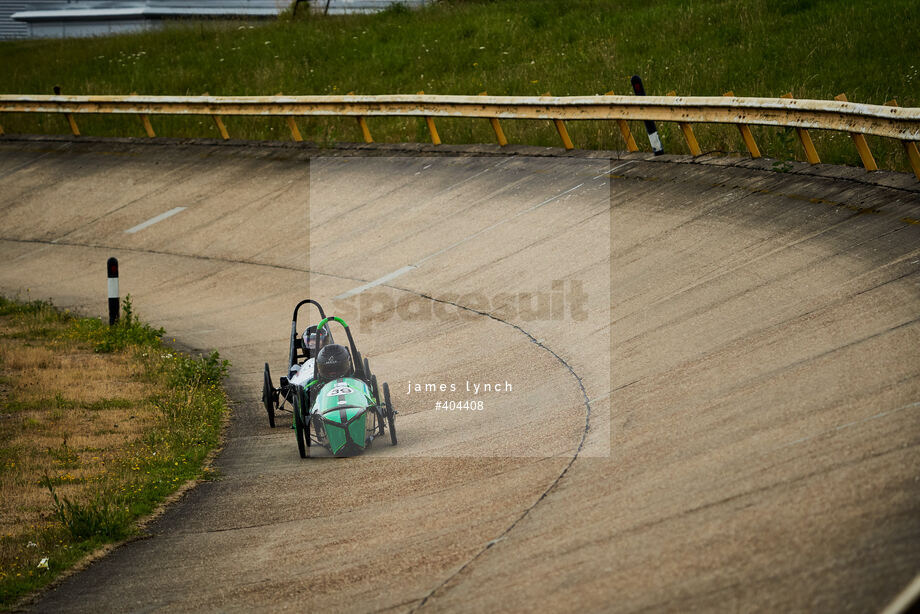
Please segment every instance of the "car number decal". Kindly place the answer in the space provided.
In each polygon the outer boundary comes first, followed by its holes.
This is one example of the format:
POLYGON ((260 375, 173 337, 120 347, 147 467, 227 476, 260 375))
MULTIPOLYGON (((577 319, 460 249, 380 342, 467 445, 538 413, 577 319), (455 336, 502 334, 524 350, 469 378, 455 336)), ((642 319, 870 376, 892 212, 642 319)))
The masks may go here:
POLYGON ((356 392, 350 387, 344 383, 337 383, 327 395, 329 397, 345 395, 350 394, 356 392))

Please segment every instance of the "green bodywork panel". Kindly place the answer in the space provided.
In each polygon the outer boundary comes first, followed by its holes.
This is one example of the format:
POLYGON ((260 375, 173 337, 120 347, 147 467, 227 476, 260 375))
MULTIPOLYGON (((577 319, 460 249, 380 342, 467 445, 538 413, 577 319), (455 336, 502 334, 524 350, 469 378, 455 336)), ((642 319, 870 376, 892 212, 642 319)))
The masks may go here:
POLYGON ((376 404, 371 391, 363 381, 355 378, 345 377, 328 382, 320 390, 311 410, 313 414, 318 413, 322 416, 331 451, 336 454, 346 445, 348 438, 356 444, 363 448, 366 442, 367 408, 376 404), (346 427, 349 432, 346 440, 346 427))
MULTIPOLYGON (((355 413, 368 406, 376 404, 371 392, 364 382, 355 378, 345 377, 328 382, 320 389, 312 408, 312 413, 321 412, 324 416, 329 410, 349 407, 354 408, 355 413)), ((348 416, 349 420, 354 414, 348 416)))
POLYGON ((331 451, 335 454, 346 444, 346 438, 344 428, 331 425, 327 423, 325 427, 331 451))
POLYGON ((366 412, 357 419, 348 424, 349 437, 355 442, 361 442, 362 446, 366 440, 366 412))

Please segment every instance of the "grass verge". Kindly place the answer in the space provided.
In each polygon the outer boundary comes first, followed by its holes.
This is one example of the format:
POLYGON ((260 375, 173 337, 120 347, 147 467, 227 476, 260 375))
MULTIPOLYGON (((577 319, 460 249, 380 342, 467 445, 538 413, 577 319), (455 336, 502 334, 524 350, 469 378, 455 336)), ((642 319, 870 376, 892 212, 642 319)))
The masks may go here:
MULTIPOLYGON (((797 98, 831 99, 844 91, 851 101, 882 104, 895 97, 901 106, 920 106, 920 62, 915 51, 917 6, 914 0, 847 2, 828 0, 662 0, 654 2, 590 0, 444 0, 417 11, 394 8, 375 15, 325 16, 300 12, 297 18, 252 24, 242 22, 178 23, 162 31, 87 39, 0 42, 0 87, 7 93, 49 93, 56 83, 68 94, 154 94, 271 95, 416 93, 512 95, 630 93, 629 76, 641 74, 648 94, 720 95, 729 90, 740 96, 776 97, 791 91, 797 98)), ((362 141, 356 121, 345 118, 302 118, 298 125, 305 138, 321 144, 362 141)), ((575 145, 582 148, 624 149, 615 123, 574 120, 567 124, 575 145)), ((423 118, 369 119, 372 136, 379 142, 429 141, 423 118)), ((288 130, 282 118, 227 118, 230 136, 248 139, 289 139, 288 130)), ((494 142, 495 138, 486 120, 438 120, 437 126, 444 143, 494 142)), ((209 117, 152 117, 158 136, 219 137, 209 117)), ((805 158, 793 130, 754 127, 763 154, 782 159, 805 158)), ((83 134, 106 136, 144 136, 142 124, 137 117, 78 117, 83 134)), ((502 124, 511 143, 560 146, 552 122, 511 121, 502 124)), ((811 132, 824 162, 860 165, 858 156, 847 134, 811 132)), ((745 151, 736 126, 700 125, 694 130, 704 151, 745 151)), ((63 115, 8 116, 2 122, 7 132, 68 133, 63 115)), ((908 170, 901 143, 871 136, 868 141, 881 167, 908 170)), ((668 153, 689 153, 677 125, 660 123, 658 127, 668 153)), ((632 126, 638 142, 648 148, 641 122, 632 126)))
POLYGON ((76 317, 43 301, 19 302, 0 297, 0 610, 11 609, 21 597, 45 585, 89 553, 108 543, 118 542, 138 533, 137 522, 186 481, 208 477, 210 470, 202 465, 209 452, 216 448, 228 405, 220 384, 229 364, 216 353, 196 358, 174 351, 162 343, 162 331, 137 320, 129 297, 125 297, 122 320, 112 328, 97 319, 76 317))

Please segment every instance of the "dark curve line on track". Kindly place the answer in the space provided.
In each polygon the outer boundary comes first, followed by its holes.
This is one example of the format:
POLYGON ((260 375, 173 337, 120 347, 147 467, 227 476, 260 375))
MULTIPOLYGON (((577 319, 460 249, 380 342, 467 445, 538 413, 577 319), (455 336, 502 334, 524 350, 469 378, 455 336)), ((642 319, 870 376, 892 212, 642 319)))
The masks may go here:
POLYGON ((580 441, 574 455, 559 474, 533 503, 527 508, 503 531, 495 538, 486 543, 484 547, 452 574, 428 593, 415 608, 409 609, 411 614, 423 608, 429 600, 433 596, 453 579, 461 574, 487 551, 500 541, 533 511, 549 494, 567 473, 577 459, 583 448, 590 426, 591 405, 582 379, 564 359, 525 330, 519 326, 502 319, 489 313, 467 307, 456 303, 398 287, 392 289, 410 292, 428 300, 451 305, 489 318, 511 327, 528 337, 530 341, 549 353, 565 367, 577 381, 583 396, 586 409, 585 418, 585 424, 580 441))

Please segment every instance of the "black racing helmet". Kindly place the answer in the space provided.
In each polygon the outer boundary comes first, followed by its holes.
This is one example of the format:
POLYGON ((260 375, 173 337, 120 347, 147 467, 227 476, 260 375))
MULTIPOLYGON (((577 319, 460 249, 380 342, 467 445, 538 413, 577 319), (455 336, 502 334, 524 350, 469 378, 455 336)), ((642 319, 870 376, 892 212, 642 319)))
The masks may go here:
POLYGON ((337 344, 331 344, 323 347, 319 352, 316 359, 316 367, 319 377, 328 380, 334 379, 346 376, 349 372, 351 367, 350 355, 349 351, 345 346, 337 344))

